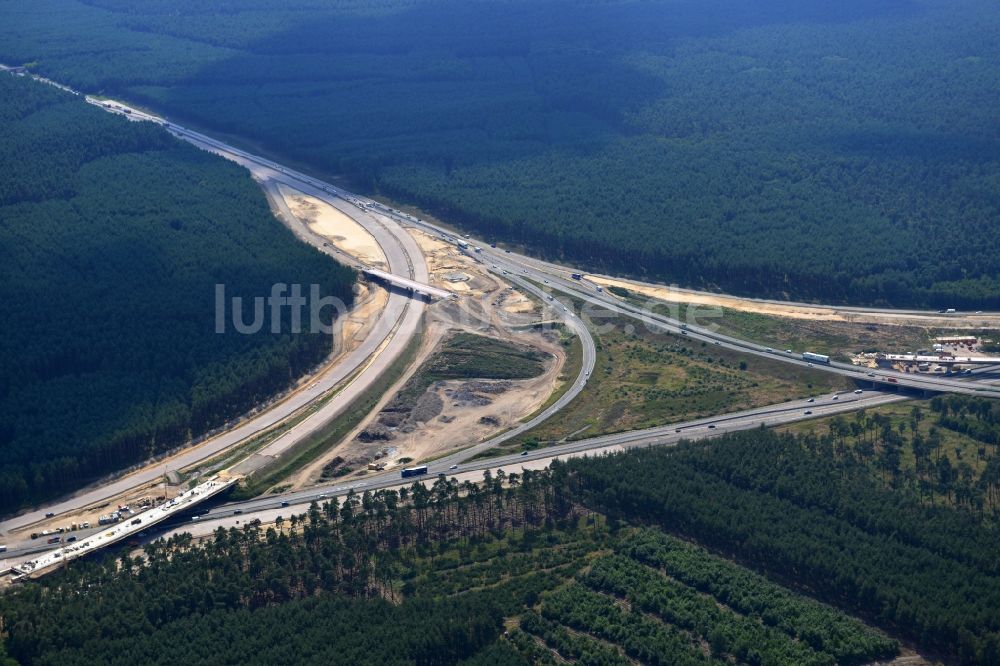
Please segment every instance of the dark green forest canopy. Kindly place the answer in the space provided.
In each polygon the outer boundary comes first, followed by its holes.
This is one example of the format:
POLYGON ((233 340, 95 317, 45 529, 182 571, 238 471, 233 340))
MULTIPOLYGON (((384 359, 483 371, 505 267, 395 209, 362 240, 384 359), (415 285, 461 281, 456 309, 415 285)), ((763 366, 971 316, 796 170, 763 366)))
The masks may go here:
POLYGON ((601 269, 753 295, 900 305, 973 308, 1000 307, 1000 109, 996 91, 1000 89, 1000 5, 989 0, 621 0, 293 0, 276 4, 267 0, 41 0, 0 5, 0 61, 34 64, 35 70, 84 89, 120 94, 200 125, 258 140, 273 151, 349 177, 360 187, 419 204, 458 224, 550 257, 570 259, 601 269))
MULTIPOLYGON (((38 582, 28 582, 0 599, 9 653, 27 663, 276 663, 451 663, 504 645, 527 659, 507 663, 562 663, 532 657, 534 644, 584 664, 624 664, 622 654, 642 664, 868 664, 897 654, 896 635, 945 663, 1000 665, 1000 535, 978 509, 930 506, 839 443, 840 436, 780 435, 762 429, 726 435, 715 440, 569 460, 539 471, 485 472, 482 485, 440 477, 430 485, 347 495, 268 525, 247 521, 198 546, 185 534, 145 545, 143 565, 128 551, 102 561, 76 561, 38 582)), ((996 476, 976 492, 997 494, 996 476)), ((502 663, 492 654, 478 663, 502 663)))
POLYGON ((215 538, 197 545, 186 534, 145 546, 143 563, 125 554, 98 562, 77 562, 37 583, 29 582, 0 597, 9 652, 26 664, 240 663, 453 664, 473 654, 480 664, 555 664, 569 658, 580 664, 785 664, 797 666, 850 666, 896 655, 899 643, 855 618, 657 530, 609 529, 605 520, 589 514, 565 494, 566 479, 546 473, 498 474, 479 486, 440 478, 432 486, 350 495, 264 527, 258 521, 215 533, 215 538), (623 614, 614 596, 624 596, 635 608, 623 614), (497 651, 522 659, 498 661, 497 651), (545 644, 562 656, 554 661, 545 644))
POLYGON ((0 341, 0 513, 80 487, 84 483, 182 443, 234 417, 283 388, 328 355, 332 339, 321 334, 244 335, 215 333, 215 284, 226 284, 229 295, 266 296, 275 282, 320 284, 323 292, 351 301, 354 274, 298 241, 274 218, 260 189, 241 168, 175 140, 159 127, 114 117, 69 94, 30 79, 0 73, 0 307, 4 331, 0 341))

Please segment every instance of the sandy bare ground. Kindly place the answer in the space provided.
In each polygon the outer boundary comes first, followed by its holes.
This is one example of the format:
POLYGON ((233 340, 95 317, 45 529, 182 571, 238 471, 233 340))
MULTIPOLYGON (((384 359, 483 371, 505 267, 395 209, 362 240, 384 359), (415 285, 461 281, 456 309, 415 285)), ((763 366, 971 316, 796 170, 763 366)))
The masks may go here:
POLYGON ((509 428, 542 406, 555 389, 566 358, 564 351, 552 334, 514 330, 538 319, 540 311, 535 302, 485 270, 483 266, 454 247, 418 230, 408 229, 424 253, 428 264, 432 284, 462 294, 457 302, 436 304, 428 310, 423 340, 415 360, 361 423, 337 445, 285 482, 297 489, 319 482, 324 465, 339 456, 354 470, 363 470, 379 451, 387 449, 392 453, 379 461, 390 467, 397 465, 400 458, 427 459, 461 448, 509 428), (398 432, 393 440, 367 443, 357 440, 358 435, 378 420, 380 412, 388 405, 421 365, 437 351, 446 335, 455 330, 462 330, 536 348, 552 355, 542 375, 532 379, 509 382, 508 390, 490 396, 491 405, 475 405, 450 399, 448 393, 470 380, 449 381, 431 389, 445 404, 440 414, 426 422, 418 422, 412 432, 398 432), (463 282, 449 282, 444 276, 463 274, 469 278, 463 282))
POLYGON ((945 328, 976 328, 1000 326, 1000 316, 990 313, 979 315, 953 316, 935 316, 931 314, 921 314, 868 312, 831 307, 773 303, 724 295, 718 295, 589 274, 585 279, 603 286, 617 286, 650 298, 673 303, 689 303, 788 318, 859 323, 872 323, 931 326, 945 328))
POLYGON ((433 352, 441 342, 442 330, 431 326, 424 326, 421 344, 413 363, 410 364, 397 382, 392 385, 374 407, 370 414, 363 419, 360 424, 339 443, 307 466, 297 472, 287 479, 282 481, 281 485, 291 484, 291 489, 296 490, 318 482, 323 466, 338 456, 350 460, 349 456, 357 457, 359 452, 350 450, 349 445, 374 419, 377 415, 392 399, 412 376, 416 370, 433 352))
POLYGON ((374 237, 359 224, 341 211, 316 197, 310 196, 280 183, 277 188, 293 215, 303 221, 312 232, 326 238, 341 251, 370 266, 383 268, 387 266, 385 256, 374 237))
MULTIPOLYGON (((454 402, 447 394, 472 380, 455 380, 444 382, 428 390, 438 394, 444 404, 441 414, 427 422, 418 422, 416 428, 407 433, 399 433, 395 439, 385 442, 364 443, 357 440, 358 435, 376 421, 382 409, 386 407, 424 361, 436 351, 447 330, 440 329, 426 335, 418 360, 386 394, 367 417, 339 444, 289 480, 293 489, 300 489, 319 482, 324 465, 339 456, 354 470, 364 469, 366 464, 373 461, 380 450, 389 449, 393 453, 381 460, 389 468, 400 466, 399 459, 426 460, 465 447, 516 425, 521 419, 538 410, 546 401, 554 389, 565 361, 565 354, 561 347, 534 334, 533 345, 553 354, 543 374, 533 379, 504 382, 510 387, 505 392, 489 396, 492 404, 482 406, 454 402)), ((518 342, 526 345, 528 336, 519 336, 518 342)))
POLYGON ((463 297, 482 297, 496 288, 496 282, 490 278, 481 265, 453 245, 420 230, 407 227, 406 230, 415 240, 425 257, 432 285, 451 291, 463 297), (469 278, 465 281, 453 281, 446 279, 453 275, 463 275, 469 278))

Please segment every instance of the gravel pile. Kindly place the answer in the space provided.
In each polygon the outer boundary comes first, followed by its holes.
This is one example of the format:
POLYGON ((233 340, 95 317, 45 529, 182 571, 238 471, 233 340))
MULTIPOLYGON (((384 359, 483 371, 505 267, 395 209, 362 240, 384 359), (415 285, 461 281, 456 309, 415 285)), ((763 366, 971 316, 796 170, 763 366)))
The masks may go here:
POLYGON ((387 427, 380 423, 376 423, 363 430, 357 437, 358 441, 366 443, 377 441, 389 441, 394 437, 392 432, 387 427))
POLYGON ((436 391, 427 390, 416 402, 410 414, 410 420, 418 422, 429 422, 440 414, 444 406, 443 400, 436 391))

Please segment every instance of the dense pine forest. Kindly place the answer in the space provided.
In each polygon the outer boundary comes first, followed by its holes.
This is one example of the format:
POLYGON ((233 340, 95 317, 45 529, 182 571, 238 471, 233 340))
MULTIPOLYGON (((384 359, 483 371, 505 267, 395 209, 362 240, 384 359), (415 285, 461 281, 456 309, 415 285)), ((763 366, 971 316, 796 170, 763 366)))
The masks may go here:
POLYGON ((356 186, 423 206, 451 222, 552 258, 563 258, 601 269, 745 294, 845 302, 980 309, 1000 306, 1000 166, 999 43, 1000 6, 990 0, 761 0, 746 3, 733 0, 508 0, 492 2, 457 0, 42 0, 0 5, 0 59, 84 89, 122 95, 203 127, 249 138, 276 153, 352 179, 356 186))
POLYGON ((114 117, 65 92, 24 77, 0 74, 0 251, 0 308, 4 322, 0 345, 0 514, 64 493, 103 475, 178 445, 236 416, 285 387, 329 354, 331 339, 320 334, 238 335, 230 325, 226 335, 215 334, 215 284, 225 284, 230 296, 266 296, 275 282, 321 284, 323 292, 350 302, 354 275, 298 241, 272 215, 262 192, 243 169, 173 139, 160 127, 114 117))
POLYGON ((830 454, 836 438, 785 435, 759 430, 725 436, 715 441, 572 460, 539 472, 486 474, 481 485, 440 478, 432 484, 338 498, 265 526, 253 520, 199 544, 183 534, 99 561, 76 562, 41 582, 24 584, 0 598, 3 637, 10 655, 25 664, 280 663, 661 664, 863 664, 897 655, 901 638, 925 654, 964 664, 1000 664, 1000 544, 995 530, 973 511, 925 505, 918 496, 885 483, 858 456, 830 454))

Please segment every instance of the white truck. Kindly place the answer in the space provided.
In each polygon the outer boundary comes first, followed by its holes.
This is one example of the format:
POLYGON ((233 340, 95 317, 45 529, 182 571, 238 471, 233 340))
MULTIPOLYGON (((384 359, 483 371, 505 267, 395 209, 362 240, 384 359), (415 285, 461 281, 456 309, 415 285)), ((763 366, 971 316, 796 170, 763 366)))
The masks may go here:
POLYGON ((811 352, 803 352, 801 356, 803 360, 811 362, 828 364, 830 361, 830 357, 827 355, 818 354, 811 352))

